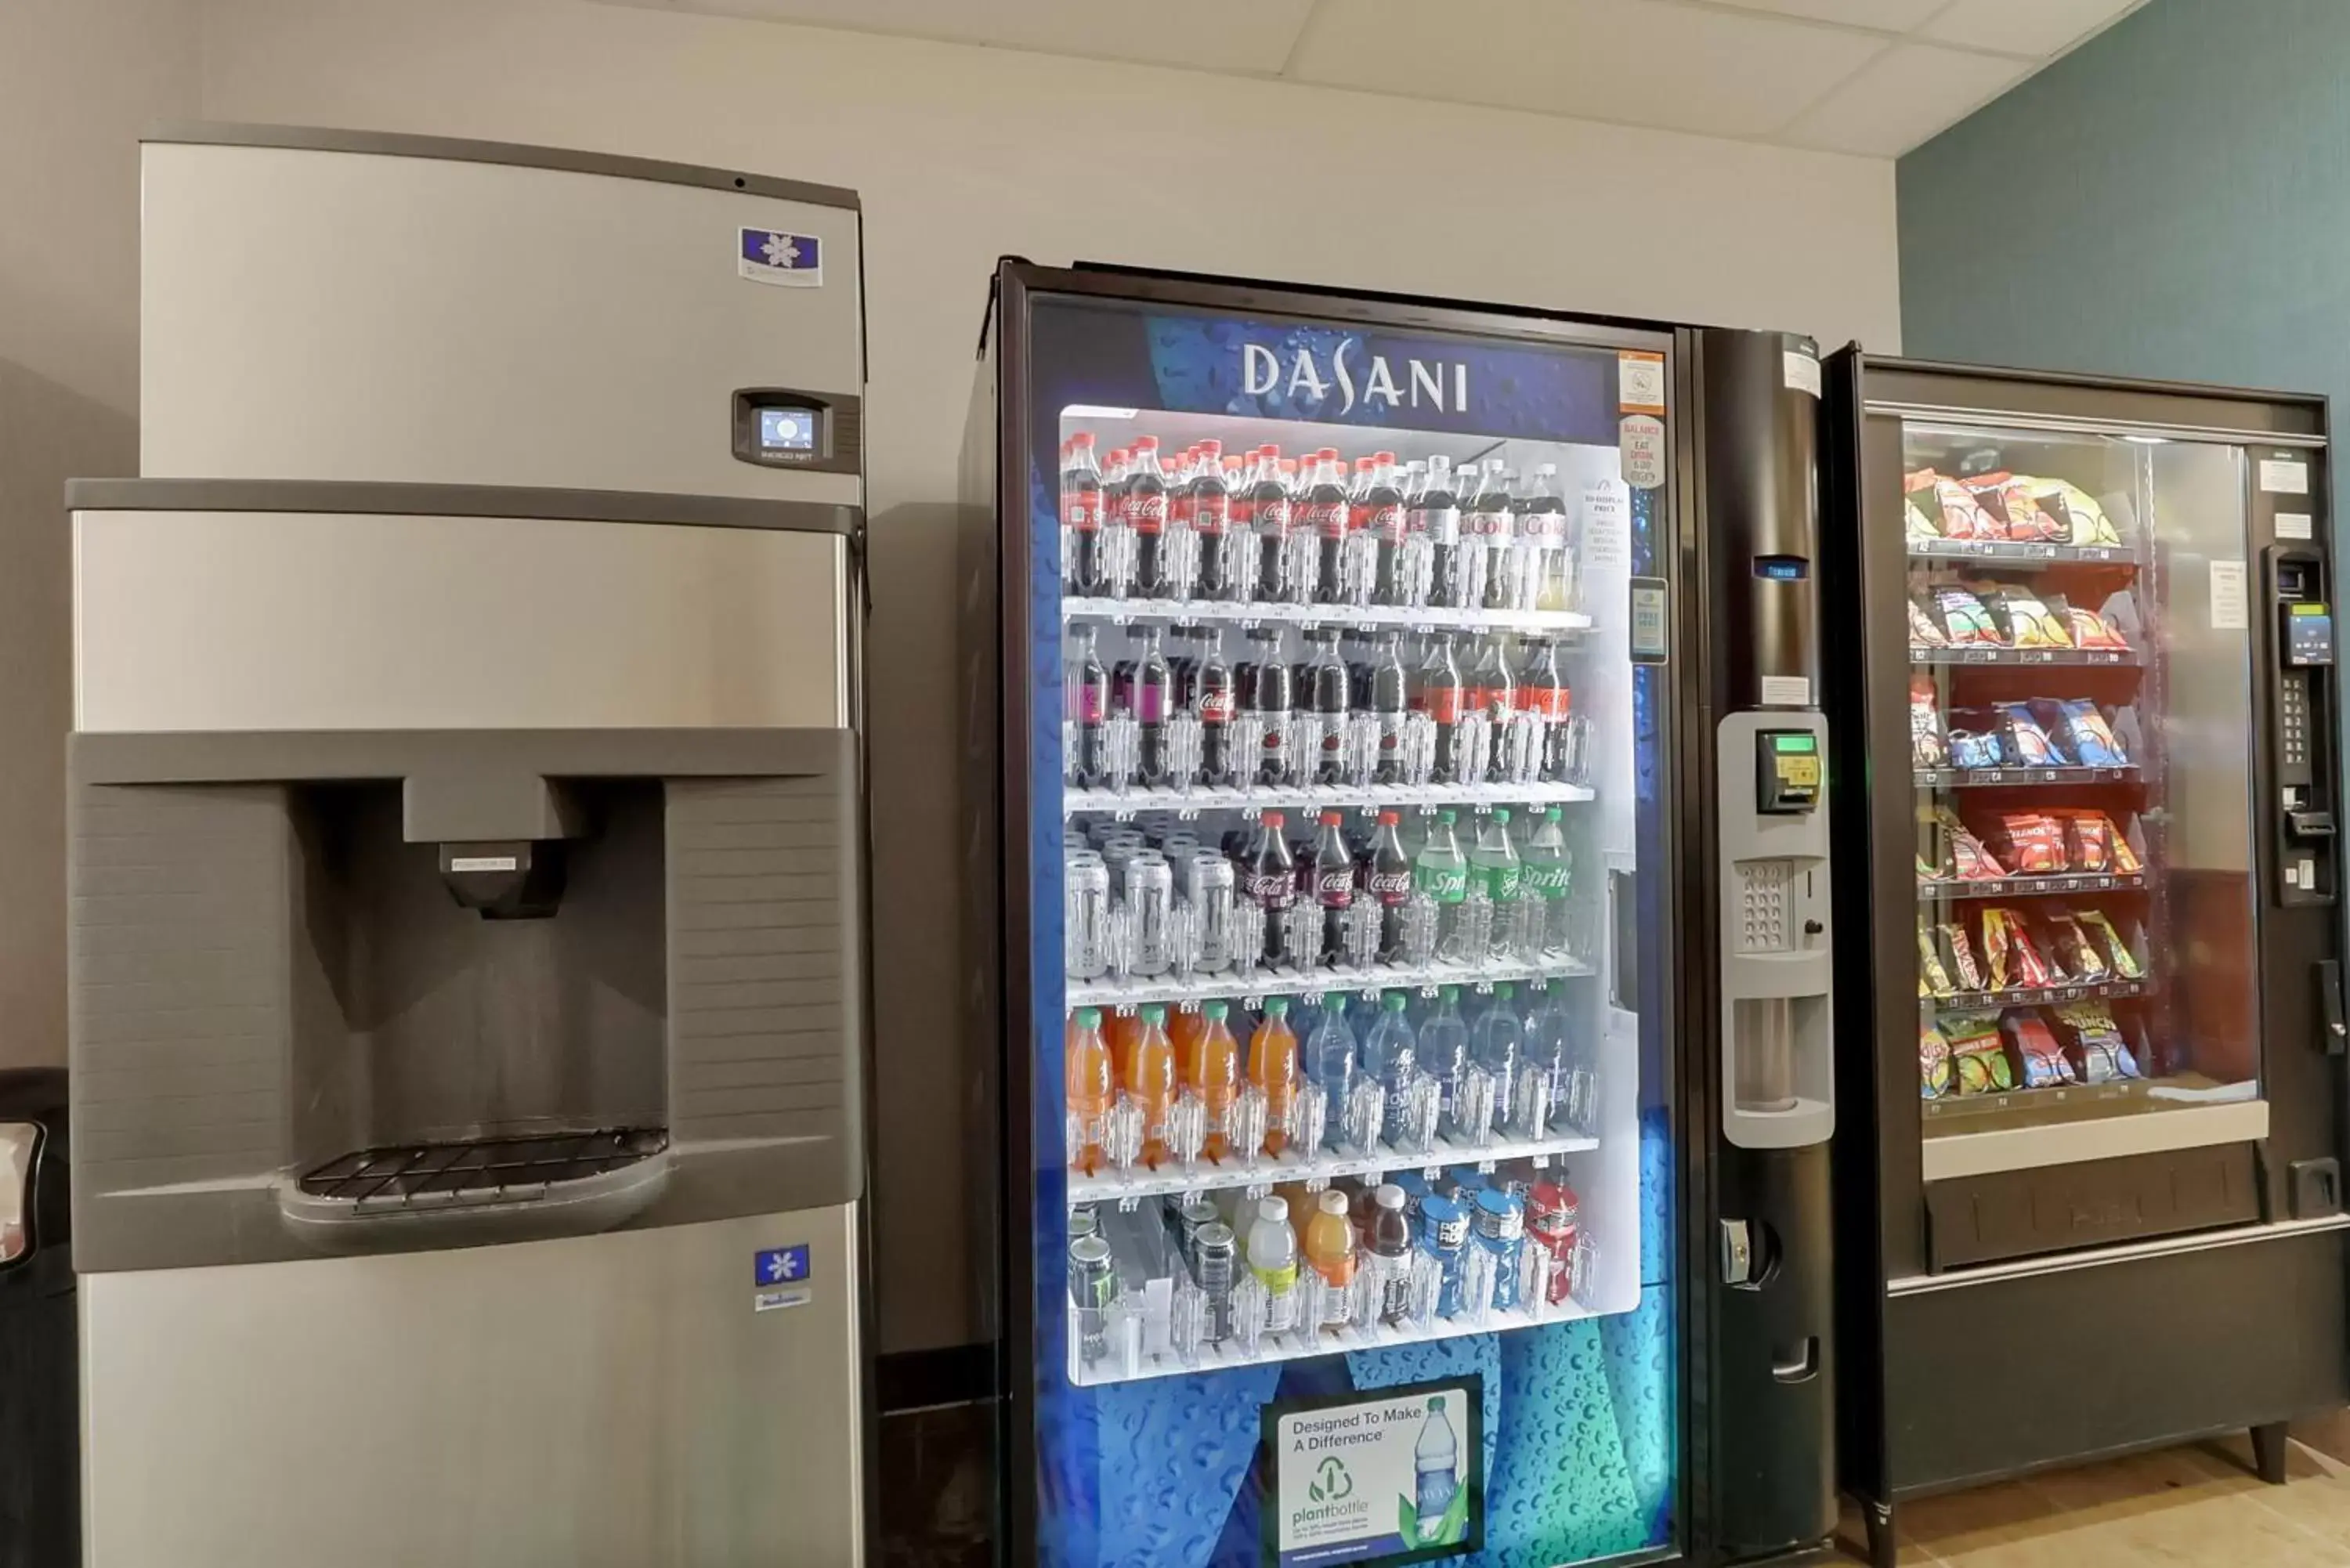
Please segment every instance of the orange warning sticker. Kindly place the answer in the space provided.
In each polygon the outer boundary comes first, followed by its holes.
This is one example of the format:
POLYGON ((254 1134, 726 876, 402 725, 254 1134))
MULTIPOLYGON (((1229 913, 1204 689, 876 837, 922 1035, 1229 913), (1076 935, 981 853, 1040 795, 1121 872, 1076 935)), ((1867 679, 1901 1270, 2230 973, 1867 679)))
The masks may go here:
POLYGON ((1660 414, 1666 413, 1666 380, 1664 358, 1661 354, 1627 351, 1618 354, 1619 412, 1660 414))

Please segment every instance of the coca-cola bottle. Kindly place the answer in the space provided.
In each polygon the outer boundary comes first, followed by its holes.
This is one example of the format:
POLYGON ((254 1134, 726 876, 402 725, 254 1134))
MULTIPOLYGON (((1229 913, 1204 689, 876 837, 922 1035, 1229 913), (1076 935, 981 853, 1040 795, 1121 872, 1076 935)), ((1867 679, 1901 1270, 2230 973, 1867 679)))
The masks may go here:
POLYGON ((1173 591, 1164 537, 1168 520, 1169 488, 1159 461, 1157 438, 1146 436, 1138 438, 1132 450, 1125 492, 1125 510, 1134 541, 1134 593, 1140 597, 1166 597, 1173 591))
POLYGON ((1555 641, 1540 637, 1527 643, 1527 656, 1516 679, 1515 705, 1517 711, 1534 714, 1542 720, 1539 777, 1549 782, 1564 782, 1567 775, 1567 722, 1571 713, 1571 693, 1568 681, 1560 666, 1555 641))
POLYGON ((1555 463, 1543 463, 1528 476, 1515 502, 1521 565, 1515 587, 1515 608, 1561 611, 1571 607, 1572 568, 1567 540, 1568 520, 1555 463))
POLYGON ((1260 752, 1253 769, 1257 784, 1278 788, 1292 782, 1295 759, 1292 744, 1292 709, 1295 680, 1291 666, 1280 657, 1278 630, 1267 627, 1248 630, 1251 658, 1246 668, 1253 673, 1243 684, 1247 709, 1261 725, 1260 752))
POLYGON ((1111 674, 1098 656, 1097 629, 1089 625, 1081 630, 1072 690, 1076 724, 1076 781, 1082 788, 1098 788, 1107 784, 1107 724, 1112 706, 1111 674))
POLYGON ((1430 638, 1428 649, 1417 676, 1413 699, 1416 708, 1428 714, 1434 726, 1434 749, 1430 782, 1441 784, 1476 782, 1460 751, 1460 722, 1467 704, 1466 686, 1455 658, 1451 635, 1440 630, 1430 638))
POLYGON ((1376 453, 1362 504, 1363 531, 1373 550, 1372 600, 1378 605, 1401 607, 1409 603, 1409 588, 1404 566, 1408 521, 1404 493, 1399 482, 1394 454, 1388 452, 1376 453))
POLYGON ((1129 452, 1126 448, 1113 449, 1105 461, 1103 473, 1101 554, 1104 592, 1114 597, 1125 597, 1131 584, 1133 537, 1128 508, 1129 452))
POLYGON ((1189 574, 1185 571, 1183 553, 1191 527, 1193 510, 1191 483, 1196 471, 1198 450, 1195 445, 1186 449, 1164 465, 1163 477, 1167 486, 1166 519, 1160 549, 1161 568, 1168 584, 1165 597, 1186 597, 1189 574))
POLYGON ((1468 503, 1470 526, 1482 564, 1481 591, 1479 603, 1488 610, 1511 608, 1515 514, 1511 495, 1511 474, 1499 460, 1488 460, 1474 498, 1468 503))
POLYGON ((1501 639, 1497 635, 1485 639, 1466 678, 1466 709, 1482 713, 1488 722, 1483 759, 1471 759, 1471 770, 1463 775, 1470 781, 1481 776, 1491 782, 1503 782, 1507 776, 1507 753, 1502 740, 1514 706, 1514 683, 1504 657, 1501 639))
POLYGON ((1306 704, 1312 718, 1315 749, 1312 780, 1318 784, 1334 785, 1346 784, 1346 745, 1350 691, 1349 674, 1338 653, 1338 633, 1326 628, 1306 631, 1305 639, 1315 649, 1308 670, 1306 704))
POLYGON ((1259 576, 1254 597, 1264 603, 1300 602, 1303 597, 1294 574, 1289 545, 1295 521, 1293 503, 1278 448, 1268 444, 1258 449, 1249 487, 1251 518, 1258 543, 1259 576))
POLYGON ((1296 526, 1316 540, 1316 566, 1311 598, 1318 604, 1342 604, 1347 602, 1346 549, 1350 511, 1349 498, 1340 476, 1340 460, 1333 448, 1316 452, 1310 477, 1306 480, 1297 509, 1296 526))
POLYGON ((1284 916, 1296 898, 1296 871, 1284 832, 1284 818, 1281 812, 1264 813, 1243 872, 1241 895, 1257 905, 1264 913, 1264 961, 1270 966, 1280 969, 1301 961, 1289 950, 1284 916))
POLYGON ((1211 788, 1233 784, 1232 722, 1235 713, 1234 676, 1223 655, 1222 628, 1210 628, 1200 633, 1201 645, 1191 684, 1193 693, 1193 710, 1201 723, 1201 781, 1211 788))
POLYGON ((1299 459, 1277 458, 1274 462, 1277 482, 1288 502, 1283 542, 1281 575, 1286 602, 1304 604, 1311 602, 1313 585, 1312 557, 1317 544, 1300 518, 1303 498, 1300 483, 1299 459))
POLYGON ((1227 531, 1231 499, 1219 441, 1206 441, 1198 446, 1195 466, 1186 491, 1187 522, 1198 543, 1198 572, 1194 592, 1199 598, 1225 602, 1240 596, 1240 578, 1227 531))
POLYGON ((1369 671, 1367 708, 1378 722, 1377 752, 1374 758, 1372 784, 1385 785, 1400 784, 1407 781, 1401 744, 1404 722, 1409 701, 1409 680, 1401 658, 1401 632, 1391 628, 1381 635, 1369 671))
POLYGON ((1354 900, 1356 874, 1354 861, 1344 836, 1342 814, 1335 809, 1322 812, 1312 857, 1313 897, 1323 911, 1322 962, 1336 962, 1345 955, 1347 918, 1354 900))
POLYGON ((1068 592, 1085 597, 1106 594, 1108 581, 1102 534, 1103 480, 1095 454, 1095 436, 1090 432, 1080 432, 1071 438, 1060 477, 1060 514, 1065 543, 1065 583, 1068 592))
POLYGON ((1378 902, 1381 914, 1381 933, 1378 956, 1382 962, 1396 962, 1402 957, 1404 916, 1413 886, 1413 864, 1401 841, 1399 812, 1385 809, 1379 813, 1364 874, 1364 891, 1378 902))
POLYGON ((1424 483, 1410 502, 1407 514, 1407 536, 1423 543, 1429 561, 1428 604, 1438 607, 1458 608, 1468 607, 1466 569, 1461 537, 1461 504, 1449 458, 1438 454, 1429 459, 1424 483))

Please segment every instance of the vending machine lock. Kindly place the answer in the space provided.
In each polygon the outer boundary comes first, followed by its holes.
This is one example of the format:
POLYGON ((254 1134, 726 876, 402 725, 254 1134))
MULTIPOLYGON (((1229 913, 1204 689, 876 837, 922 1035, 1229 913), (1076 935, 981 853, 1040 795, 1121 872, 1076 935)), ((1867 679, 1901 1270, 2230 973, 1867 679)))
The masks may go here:
POLYGON ((1810 730, 1764 730, 1756 735, 1758 771, 1757 810, 1767 815, 1799 815, 1812 813, 1818 802, 1823 773, 1817 735, 1810 730))

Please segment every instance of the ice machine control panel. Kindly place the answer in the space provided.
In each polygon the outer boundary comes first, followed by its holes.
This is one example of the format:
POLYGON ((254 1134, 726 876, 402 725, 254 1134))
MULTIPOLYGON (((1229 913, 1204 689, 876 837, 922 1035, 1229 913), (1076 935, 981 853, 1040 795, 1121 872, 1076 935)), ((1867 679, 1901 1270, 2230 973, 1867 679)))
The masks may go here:
POLYGON ((1768 730, 1757 736, 1758 788, 1756 810, 1766 815, 1794 815, 1812 812, 1817 805, 1823 770, 1817 735, 1810 731, 1768 730))
POLYGON ((861 407, 857 397, 782 388, 739 389, 733 396, 732 444, 736 460, 764 467, 829 472, 858 473, 861 464, 861 407))

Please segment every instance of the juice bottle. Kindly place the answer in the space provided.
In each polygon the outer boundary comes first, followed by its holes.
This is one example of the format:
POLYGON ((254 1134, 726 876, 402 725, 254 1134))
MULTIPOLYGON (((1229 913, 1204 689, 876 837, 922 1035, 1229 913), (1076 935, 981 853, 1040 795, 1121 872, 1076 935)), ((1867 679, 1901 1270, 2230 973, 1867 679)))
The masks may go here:
POLYGON ((1138 1012, 1123 1014, 1113 1013, 1107 1019, 1107 1035, 1111 1054, 1115 1082, 1122 1085, 1130 1082, 1135 1045, 1142 1032, 1142 1021, 1138 1012))
POLYGON ((1287 1144, 1285 1124, 1296 1096, 1300 1069, 1298 1043, 1286 1020, 1288 999, 1274 996, 1265 1001, 1263 1017, 1250 1043, 1248 1070, 1250 1082, 1265 1095, 1268 1129, 1263 1146, 1265 1154, 1276 1157, 1287 1144))
POLYGON ((1198 1011, 1179 1015, 1194 1021, 1178 1044, 1178 1061, 1181 1085, 1200 1100, 1205 1113, 1206 1130, 1203 1151, 1209 1159, 1222 1161, 1231 1151, 1224 1123, 1240 1088, 1241 1063, 1238 1044, 1227 1023, 1228 1002, 1214 1000, 1198 1011))
POLYGON ((1265 1330, 1274 1334, 1296 1328, 1297 1240, 1288 1221, 1288 1204, 1279 1197, 1267 1197, 1260 1201, 1247 1237, 1248 1266, 1268 1294, 1265 1330))
POLYGON ((1140 1029, 1129 1059, 1127 1092, 1142 1114, 1145 1163, 1154 1167, 1168 1158, 1167 1123, 1176 1093, 1176 1056, 1165 1027, 1166 1009, 1162 1003, 1140 1008, 1140 1029))
POLYGON ((1065 1039, 1065 1080, 1068 1113, 1080 1127, 1082 1142, 1079 1164, 1088 1174, 1097 1168, 1103 1156, 1099 1142, 1105 1116, 1111 1106, 1115 1091, 1109 1051, 1101 1035, 1099 1010, 1088 1008, 1076 1012, 1065 1039))
POLYGON ((1318 1273, 1331 1293, 1325 1309, 1325 1324, 1342 1326, 1350 1320, 1350 1291, 1357 1271, 1358 1259, 1356 1231, 1348 1215, 1347 1195, 1332 1189, 1324 1191, 1304 1234, 1304 1252, 1307 1264, 1318 1273))

